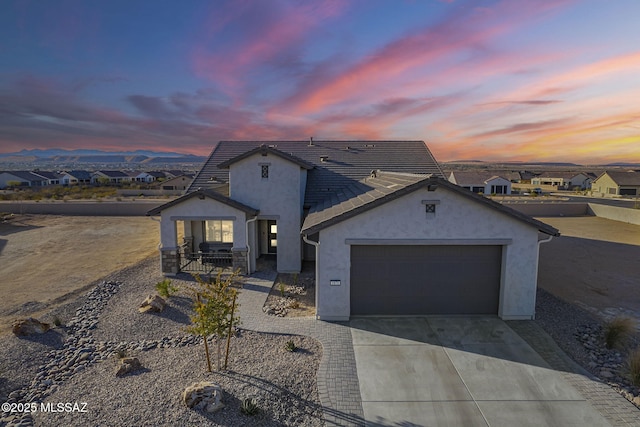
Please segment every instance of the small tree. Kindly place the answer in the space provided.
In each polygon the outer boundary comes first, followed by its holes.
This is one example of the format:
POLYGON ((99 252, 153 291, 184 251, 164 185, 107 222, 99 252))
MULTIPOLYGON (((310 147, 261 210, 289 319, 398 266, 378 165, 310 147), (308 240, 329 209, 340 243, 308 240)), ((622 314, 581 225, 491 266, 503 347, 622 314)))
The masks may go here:
POLYGON ((191 290, 194 301, 194 313, 191 317, 192 324, 186 328, 188 332, 202 336, 204 340, 208 371, 212 371, 207 340, 208 336, 215 335, 217 344, 217 366, 220 371, 221 347, 220 349, 222 339, 227 338, 227 344, 225 360, 225 370, 227 364, 231 334, 234 327, 239 326, 240 318, 237 313, 238 304, 236 302, 238 290, 232 286, 236 282, 239 275, 239 269, 223 277, 221 269, 216 276, 208 281, 203 280, 199 275, 193 275, 199 285, 191 290))

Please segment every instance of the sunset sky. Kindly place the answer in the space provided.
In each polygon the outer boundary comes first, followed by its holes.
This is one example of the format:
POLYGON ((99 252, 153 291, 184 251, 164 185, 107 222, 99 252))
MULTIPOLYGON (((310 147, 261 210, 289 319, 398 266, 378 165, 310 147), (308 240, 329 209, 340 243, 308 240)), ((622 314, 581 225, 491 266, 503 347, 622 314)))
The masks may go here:
POLYGON ((331 139, 424 139, 438 160, 567 161, 579 163, 640 162, 640 0, 533 0, 475 1, 399 0, 307 1, 303 0, 189 1, 136 0, 22 1, 0 1, 0 153, 40 148, 176 151, 206 156, 218 140, 331 139))

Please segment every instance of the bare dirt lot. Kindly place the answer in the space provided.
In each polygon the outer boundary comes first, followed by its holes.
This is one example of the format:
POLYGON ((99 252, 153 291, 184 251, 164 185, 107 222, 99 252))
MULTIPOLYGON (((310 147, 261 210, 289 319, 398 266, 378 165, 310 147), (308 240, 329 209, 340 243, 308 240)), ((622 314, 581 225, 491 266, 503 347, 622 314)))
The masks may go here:
POLYGON ((74 297, 108 274, 134 264, 158 253, 159 233, 159 223, 147 217, 97 217, 34 215, 16 215, 4 222, 0 222, 0 316, 0 334, 9 330, 11 320, 16 317, 36 316, 74 297))
POLYGON ((542 221, 559 229, 562 236, 541 245, 538 286, 569 303, 575 304, 597 315, 604 320, 609 320, 618 315, 628 315, 640 320, 640 226, 596 217, 566 217, 562 218, 537 218, 542 221))

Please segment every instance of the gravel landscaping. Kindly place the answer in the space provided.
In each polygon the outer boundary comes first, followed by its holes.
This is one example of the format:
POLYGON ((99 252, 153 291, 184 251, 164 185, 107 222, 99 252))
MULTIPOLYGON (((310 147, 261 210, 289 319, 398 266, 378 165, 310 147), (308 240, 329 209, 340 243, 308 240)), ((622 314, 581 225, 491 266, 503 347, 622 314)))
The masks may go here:
MULTIPOLYGON (((86 296, 51 313, 41 320, 51 321, 56 317, 63 321, 64 327, 55 328, 42 335, 25 338, 4 335, 0 341, 0 401, 12 403, 41 402, 45 404, 80 403, 77 412, 43 413, 39 407, 35 414, 1 414, 0 425, 72 426, 99 425, 202 425, 323 426, 315 376, 323 352, 320 343, 308 337, 253 332, 240 329, 233 338, 228 371, 207 373, 202 339, 187 334, 184 329, 189 322, 192 302, 184 292, 169 298, 163 313, 138 313, 138 306, 147 295, 155 293, 155 284, 161 280, 155 257, 109 276, 86 296), (224 408, 215 414, 189 409, 181 401, 182 389, 198 381, 212 381, 222 386, 224 408), (116 377, 115 372, 119 356, 125 355, 139 358, 143 369, 123 377, 116 377), (244 398, 255 398, 260 410, 253 416, 243 414, 239 409, 244 398), (293 341, 299 350, 291 352, 285 348, 288 341, 293 341)), ((185 276, 172 282, 180 287, 195 283, 185 276)), ((211 340, 212 361, 216 360, 216 342, 211 340)))
MULTIPOLYGON (((0 402, 19 403, 38 402, 36 414, 0 414, 0 426, 171 425, 254 426, 323 426, 323 421, 315 377, 322 354, 320 342, 308 337, 254 332, 242 329, 233 337, 228 371, 207 373, 202 339, 185 333, 191 311, 191 301, 184 289, 196 283, 186 274, 171 282, 183 290, 169 299, 162 313, 138 313, 138 306, 147 295, 155 293, 155 284, 163 278, 158 270, 157 259, 153 257, 134 266, 117 272, 97 283, 88 294, 55 309, 40 319, 49 323, 59 318, 64 324, 41 335, 20 338, 10 335, 0 336, 0 402), (222 386, 224 408, 215 414, 189 409, 181 401, 182 389, 198 381, 211 381, 222 386), (116 377, 115 370, 122 355, 138 357, 144 369, 122 377, 116 377), (42 413, 40 402, 45 404, 78 403, 86 412, 42 413), (261 411, 252 416, 243 414, 239 408, 245 398, 255 398, 261 411), (293 341, 299 349, 295 352, 286 351, 288 341, 293 341)), ((640 389, 631 385, 624 375, 624 358, 622 353, 604 348, 601 321, 582 309, 557 298, 543 290, 538 290, 536 324, 546 330, 564 351, 587 370, 607 383, 631 401, 638 405, 640 389)), ((215 364, 216 342, 211 340, 210 347, 215 364)), ((637 335, 630 345, 639 344, 637 335)))
POLYGON ((629 349, 640 347, 640 337, 638 333, 630 337, 624 349, 606 349, 603 329, 605 324, 600 320, 581 308, 564 301, 539 288, 537 293, 536 314, 536 321, 554 340, 562 350, 587 371, 611 387, 640 408, 640 387, 634 386, 628 378, 626 362, 626 354, 629 349))

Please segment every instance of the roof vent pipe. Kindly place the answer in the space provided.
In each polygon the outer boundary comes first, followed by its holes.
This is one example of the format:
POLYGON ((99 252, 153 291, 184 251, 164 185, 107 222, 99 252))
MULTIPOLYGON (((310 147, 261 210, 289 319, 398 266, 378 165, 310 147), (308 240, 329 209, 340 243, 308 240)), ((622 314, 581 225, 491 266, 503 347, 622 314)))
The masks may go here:
POLYGON ((307 146, 314 146, 313 139, 313 137, 310 137, 309 140, 309 145, 307 146))

